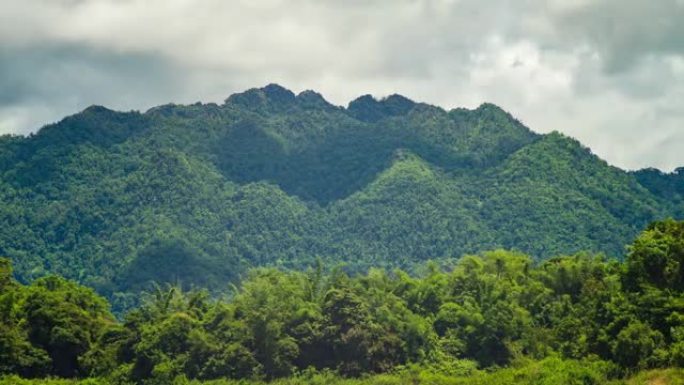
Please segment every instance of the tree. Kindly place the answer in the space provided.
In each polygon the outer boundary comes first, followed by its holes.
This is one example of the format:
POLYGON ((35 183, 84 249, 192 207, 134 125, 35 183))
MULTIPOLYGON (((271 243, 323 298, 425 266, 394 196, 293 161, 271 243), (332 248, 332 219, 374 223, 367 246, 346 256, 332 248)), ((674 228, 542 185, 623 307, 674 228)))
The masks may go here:
POLYGON ((633 321, 618 333, 617 337, 613 345, 613 354, 617 363, 627 368, 642 368, 651 367, 659 363, 655 354, 657 350, 663 347, 664 340, 661 333, 652 329, 648 325, 638 321, 633 321))
POLYGON ((52 363, 50 373, 62 377, 72 377, 86 374, 79 360, 83 356, 94 346, 106 327, 115 321, 109 312, 107 302, 89 289, 79 286, 72 282, 54 276, 41 279, 28 288, 25 299, 22 303, 22 311, 24 315, 29 340, 33 346, 44 349, 50 357, 52 363))
POLYGON ((670 289, 680 292, 684 291, 684 223, 669 219, 664 221, 652 223, 647 229, 638 236, 631 246, 627 258, 625 280, 626 288, 633 291, 639 290, 644 285, 652 286, 661 289, 670 289))

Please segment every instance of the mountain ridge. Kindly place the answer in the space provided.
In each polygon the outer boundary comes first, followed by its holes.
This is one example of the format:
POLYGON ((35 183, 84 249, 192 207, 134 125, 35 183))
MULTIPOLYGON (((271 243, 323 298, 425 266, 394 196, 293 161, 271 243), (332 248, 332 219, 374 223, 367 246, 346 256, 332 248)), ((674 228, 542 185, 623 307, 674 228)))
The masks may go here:
POLYGON ((229 96, 223 104, 163 105, 141 112, 117 112, 95 105, 25 137, 5 136, 0 139, 0 253, 15 261, 17 278, 25 282, 53 271, 86 284, 115 300, 115 306, 126 307, 134 291, 143 290, 150 281, 181 279, 186 283, 219 288, 234 280, 249 266, 305 267, 320 258, 330 265, 345 263, 354 271, 374 266, 409 268, 430 259, 445 261, 467 254, 501 247, 523 251, 539 259, 582 251, 601 252, 621 259, 625 245, 651 220, 684 215, 679 175, 648 171, 627 172, 608 164, 578 142, 559 133, 537 134, 499 107, 487 102, 475 109, 456 108, 448 111, 395 94, 379 99, 364 95, 350 102, 348 108, 334 106, 313 90, 296 93, 274 84, 229 96), (197 267, 181 278, 175 269, 187 262, 197 267))

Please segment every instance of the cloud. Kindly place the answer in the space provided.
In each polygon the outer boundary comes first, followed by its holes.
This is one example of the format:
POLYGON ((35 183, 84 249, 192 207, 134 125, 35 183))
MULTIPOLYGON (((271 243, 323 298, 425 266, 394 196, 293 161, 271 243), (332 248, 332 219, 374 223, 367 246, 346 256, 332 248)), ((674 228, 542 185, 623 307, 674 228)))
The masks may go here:
POLYGON ((606 72, 620 72, 639 64, 643 57, 653 55, 683 54, 684 50, 684 40, 680 38, 684 33, 684 26, 681 22, 684 18, 684 3, 680 0, 641 1, 635 0, 624 1, 616 0, 597 0, 595 1, 579 1, 576 6, 562 7, 552 13, 561 37, 572 43, 584 43, 593 47, 602 57, 606 72))
POLYGON ((676 145, 684 142, 684 108, 677 104, 684 94, 684 11, 684 1, 598 0, 552 1, 400 0, 352 1, 312 0, 205 0, 200 3, 187 0, 28 0, 0 4, 0 132, 29 132, 95 102, 119 109, 143 109, 167 102, 220 101, 232 93, 276 81, 295 90, 314 89, 341 106, 360 94, 386 95, 396 93, 449 108, 461 106, 474 107, 485 101, 497 102, 538 132, 557 130, 576 137, 612 163, 627 168, 654 166, 668 170, 684 164, 684 152, 676 145))
POLYGON ((172 64, 155 55, 143 53, 122 53, 98 50, 92 47, 76 45, 53 45, 48 46, 36 45, 25 47, 0 47, 0 125, 0 132, 26 133, 92 104, 105 104, 128 110, 161 103, 165 100, 164 95, 182 93, 175 81, 177 75, 172 64))

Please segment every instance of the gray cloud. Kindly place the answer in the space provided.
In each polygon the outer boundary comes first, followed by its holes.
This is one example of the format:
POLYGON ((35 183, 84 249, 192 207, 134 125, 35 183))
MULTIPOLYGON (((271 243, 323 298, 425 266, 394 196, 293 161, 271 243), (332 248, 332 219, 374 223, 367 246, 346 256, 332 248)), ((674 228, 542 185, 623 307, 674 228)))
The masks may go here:
POLYGON ((620 72, 639 64, 644 56, 666 54, 681 54, 684 50, 684 26, 681 22, 684 18, 684 3, 680 0, 636 1, 605 0, 579 1, 579 5, 562 10, 554 15, 560 31, 569 42, 590 44, 602 56, 606 72, 620 72))
POLYGON ((177 95, 182 93, 175 82, 176 74, 172 64, 153 54, 139 53, 121 53, 98 50, 92 47, 68 44, 64 45, 17 47, 0 47, 0 132, 27 133, 92 104, 102 104, 125 110, 142 108, 163 102, 167 99, 162 95, 177 95))
POLYGON ((26 0, 0 5, 0 132, 29 132, 93 103, 120 109, 142 109, 168 102, 219 101, 234 92, 276 81, 295 90, 315 89, 339 105, 365 92, 380 96, 396 93, 449 108, 460 106, 474 107, 485 100, 500 104, 538 132, 557 130, 576 137, 612 163, 627 168, 654 166, 668 170, 684 164, 684 130, 680 129, 684 116, 684 51, 684 0, 599 0, 516 0, 400 0, 352 1, 283 0, 237 1, 207 0, 200 3, 183 0, 26 0))

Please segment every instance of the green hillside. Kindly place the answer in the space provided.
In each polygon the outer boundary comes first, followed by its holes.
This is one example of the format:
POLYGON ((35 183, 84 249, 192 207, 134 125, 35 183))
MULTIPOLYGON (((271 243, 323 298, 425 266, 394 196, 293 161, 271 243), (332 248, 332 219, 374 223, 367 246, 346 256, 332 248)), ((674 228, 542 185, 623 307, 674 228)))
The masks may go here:
POLYGON ((230 96, 223 104, 163 105, 144 112, 115 112, 96 105, 28 136, 0 137, 0 253, 13 261, 18 279, 25 283, 52 272, 83 283, 112 299, 119 310, 135 302, 133 294, 156 280, 223 289, 253 266, 307 267, 319 258, 327 265, 347 264, 347 270, 365 270, 368 266, 409 268, 426 260, 450 261, 462 255, 500 247, 520 250, 538 259, 584 250, 620 257, 630 239, 651 220, 683 216, 681 176, 646 170, 631 174, 607 164, 572 139, 559 134, 537 135, 496 105, 485 104, 476 109, 445 110, 395 95, 379 100, 364 95, 343 108, 332 105, 312 90, 296 95, 280 86, 272 85, 230 96))

